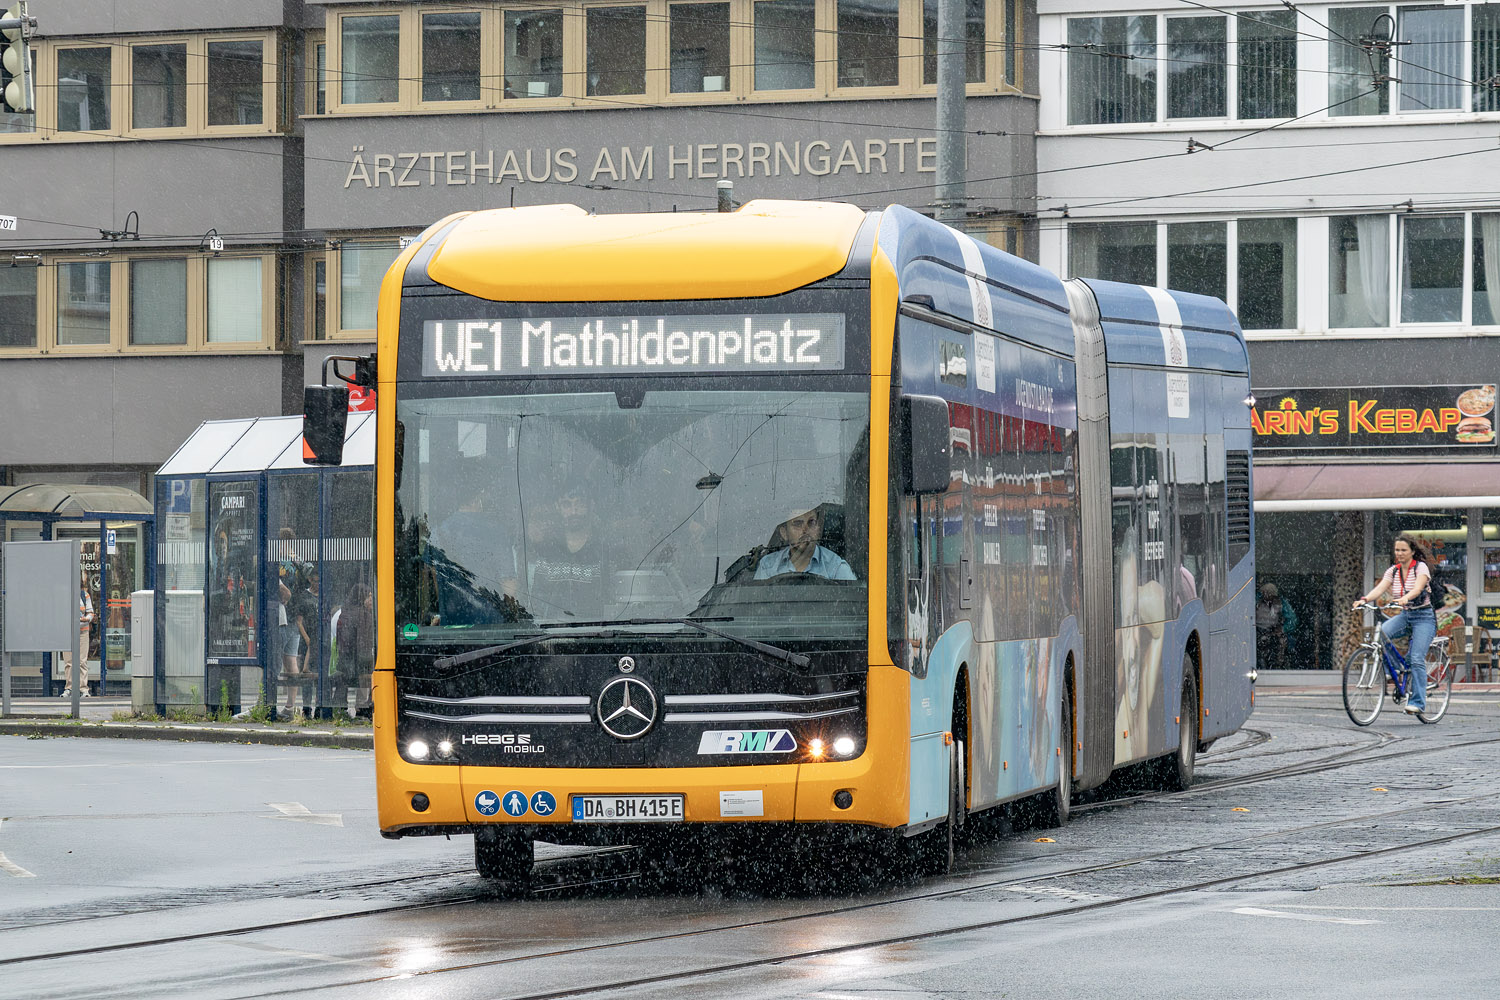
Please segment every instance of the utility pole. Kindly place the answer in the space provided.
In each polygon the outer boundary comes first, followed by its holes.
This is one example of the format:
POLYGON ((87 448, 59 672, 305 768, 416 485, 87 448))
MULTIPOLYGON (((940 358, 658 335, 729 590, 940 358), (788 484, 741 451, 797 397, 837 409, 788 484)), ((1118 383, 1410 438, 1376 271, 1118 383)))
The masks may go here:
POLYGON ((937 51, 937 174, 935 190, 936 219, 955 225, 966 219, 966 83, 965 0, 938 0, 937 51))

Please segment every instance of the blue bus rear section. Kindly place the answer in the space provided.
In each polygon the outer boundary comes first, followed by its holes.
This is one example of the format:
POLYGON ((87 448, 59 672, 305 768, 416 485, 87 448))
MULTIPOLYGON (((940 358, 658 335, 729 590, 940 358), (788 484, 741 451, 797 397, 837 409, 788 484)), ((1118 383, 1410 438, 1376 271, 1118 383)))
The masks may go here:
POLYGON ((975 810, 1054 787, 1067 767, 1077 788, 1096 786, 1116 767, 1176 752, 1183 671, 1193 670, 1203 708, 1199 734, 1203 743, 1236 730, 1250 714, 1253 671, 1253 553, 1250 539, 1248 367, 1243 338, 1231 310, 1211 297, 1091 280, 1068 281, 905 209, 893 207, 881 214, 877 244, 897 272, 899 308, 893 394, 938 396, 949 404, 952 464, 949 490, 933 497, 902 497, 891 527, 902 535, 898 585, 905 598, 905 663, 912 672, 910 822, 916 828, 947 815, 948 733, 967 746, 967 805, 975 810), (1102 410, 1098 446, 1080 448, 1080 393, 1102 410), (1061 716, 1073 715, 1075 747, 1061 746, 1061 716), (1094 566, 1092 595, 1083 577, 1094 566))

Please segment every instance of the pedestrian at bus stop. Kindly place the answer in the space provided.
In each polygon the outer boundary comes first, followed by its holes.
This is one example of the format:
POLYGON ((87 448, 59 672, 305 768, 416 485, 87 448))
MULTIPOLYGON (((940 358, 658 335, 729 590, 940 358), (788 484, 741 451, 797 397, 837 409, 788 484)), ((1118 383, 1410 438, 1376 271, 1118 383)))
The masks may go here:
MULTIPOLYGON (((90 697, 88 664, 90 628, 95 616, 92 602, 88 592, 87 579, 86 574, 81 577, 78 591, 79 619, 79 647, 81 687, 80 692, 82 698, 90 697)), ((71 698, 74 673, 71 650, 64 650, 61 655, 63 665, 64 687, 61 698, 71 698)))
POLYGON ((1432 576, 1428 554, 1419 540, 1410 534, 1402 533, 1392 543, 1393 561, 1376 586, 1353 604, 1356 611, 1361 604, 1375 601, 1389 591, 1392 601, 1402 609, 1380 627, 1389 640, 1410 635, 1406 659, 1410 673, 1405 713, 1416 714, 1426 710, 1426 656, 1428 648, 1436 634, 1436 617, 1432 599, 1432 576))

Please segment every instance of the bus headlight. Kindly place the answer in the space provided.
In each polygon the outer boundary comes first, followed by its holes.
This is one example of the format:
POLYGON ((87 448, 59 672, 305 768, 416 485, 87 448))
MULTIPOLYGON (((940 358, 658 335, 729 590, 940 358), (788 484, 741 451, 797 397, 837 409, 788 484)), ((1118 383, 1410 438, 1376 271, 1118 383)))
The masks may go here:
POLYGON ((810 757, 816 759, 822 759, 826 753, 826 745, 822 739, 814 738, 807 743, 807 752, 810 757))
POLYGON ((409 759, 416 760, 424 760, 428 758, 430 751, 428 744, 424 741, 420 740, 413 740, 407 745, 406 754, 409 759))
POLYGON ((835 739, 833 745, 833 751, 836 756, 845 757, 852 755, 856 747, 855 741, 850 737, 846 736, 842 736, 835 739))
POLYGON ((437 748, 437 757, 444 759, 451 759, 454 755, 454 748, 452 742, 448 740, 439 741, 437 748))

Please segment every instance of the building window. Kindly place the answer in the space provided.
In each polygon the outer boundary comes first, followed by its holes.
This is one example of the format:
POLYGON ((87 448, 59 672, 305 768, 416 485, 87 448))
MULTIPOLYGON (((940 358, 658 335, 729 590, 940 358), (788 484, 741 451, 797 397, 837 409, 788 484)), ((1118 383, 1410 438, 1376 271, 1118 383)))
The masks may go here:
POLYGON ((129 261, 129 294, 130 298, 128 338, 130 344, 155 346, 188 344, 188 295, 187 260, 183 258, 143 258, 129 261))
POLYGON ((480 12, 476 11, 421 14, 422 63, 421 80, 423 102, 475 101, 480 100, 481 60, 480 12))
POLYGON ((37 347, 38 285, 39 268, 32 266, 0 267, 0 349, 33 349, 37 347))
POLYGON ((1152 122, 1156 120, 1156 16, 1125 16, 1068 19, 1068 87, 1069 123, 1074 124, 1113 124, 1131 122, 1152 122))
POLYGON ((328 105, 328 86, 327 43, 319 41, 314 46, 314 79, 313 83, 314 97, 314 113, 319 115, 327 113, 328 105))
POLYGON ((207 125, 212 126, 235 126, 260 125, 264 122, 263 43, 258 38, 207 42, 207 125))
POLYGON ((1379 327, 1389 326, 1390 250, 1389 217, 1382 215, 1335 217, 1330 221, 1329 325, 1332 329, 1379 327))
POLYGON ((504 98, 537 98, 558 97, 562 95, 564 15, 560 9, 544 10, 505 10, 504 15, 504 98))
POLYGON ((1147 285, 1156 285, 1157 236, 1155 223, 1104 223, 1100 224, 1074 224, 1069 226, 1068 233, 1070 248, 1070 273, 1074 276, 1095 278, 1147 285))
POLYGON ((339 331, 371 331, 375 330, 376 310, 380 286, 385 274, 400 252, 398 243, 394 240, 347 242, 341 248, 339 254, 339 331))
POLYGON ((1386 48, 1364 48, 1363 44, 1390 41, 1390 20, 1383 7, 1332 8, 1328 13, 1329 38, 1329 115, 1335 117, 1382 114, 1388 111, 1388 90, 1383 81, 1388 78, 1389 62, 1386 48))
POLYGON ((1166 22, 1166 52, 1167 118, 1193 118, 1222 117, 1227 115, 1227 87, 1224 57, 1227 47, 1227 20, 1222 17, 1167 17, 1166 22))
POLYGON ((815 0, 754 0, 754 87, 756 91, 811 89, 815 84, 815 0))
POLYGON ((588 96, 610 96, 641 95, 645 93, 646 49, 646 8, 642 6, 610 6, 586 8, 586 68, 588 96))
POLYGON ((136 129, 184 128, 187 124, 187 46, 183 44, 145 44, 132 47, 132 126, 136 129))
POLYGON ((1227 228, 1224 222, 1194 222, 1167 225, 1167 266, 1166 285, 1176 290, 1212 296, 1222 300, 1227 298, 1227 228))
POLYGON ((1297 303, 1297 220, 1293 218, 1241 219, 1237 226, 1237 315, 1244 330, 1276 329, 1289 331, 1298 327, 1297 303))
POLYGON ((106 47, 60 49, 57 54, 58 77, 57 104, 58 131, 69 132, 108 131, 111 126, 111 87, 113 51, 106 47))
MULTIPOLYGON (((986 37, 984 0, 965 0, 966 83, 978 83, 986 80, 986 37)), ((923 36, 923 83, 929 85, 937 84, 938 0, 922 0, 923 36)), ((1006 13, 1008 26, 1013 24, 1012 13, 1013 4, 1007 3, 1006 13)), ((1014 84, 1014 78, 1008 76, 1007 82, 1014 84)))
POLYGON ((1485 213, 1473 215, 1472 262, 1472 325, 1500 325, 1500 214, 1485 213))
POLYGON ((730 3, 678 3, 669 6, 669 85, 672 93, 696 93, 726 91, 730 85, 730 3))
POLYGON ((257 343, 263 340, 263 320, 262 261, 259 257, 243 258, 223 258, 209 259, 207 279, 207 341, 212 344, 234 344, 257 343))
POLYGON ((1419 111, 1463 108, 1466 85, 1463 63, 1463 39, 1466 8, 1462 6, 1399 8, 1398 37, 1404 43, 1399 50, 1399 109, 1403 111, 1419 111))
POLYGON ((324 256, 319 255, 308 259, 306 298, 308 310, 305 329, 310 340, 323 340, 327 338, 328 280, 328 261, 324 256))
POLYGON ((837 28, 837 87, 895 87, 899 81, 898 46, 900 37, 898 0, 835 0, 837 28))
POLYGON ((1237 15, 1235 23, 1238 37, 1237 52, 1238 118, 1245 119, 1290 118, 1297 115, 1297 39, 1296 14, 1292 11, 1259 11, 1237 15))
POLYGON ((1401 218, 1401 260, 1400 323, 1459 323, 1462 317, 1464 254, 1464 217, 1460 216, 1406 216, 1401 218))
POLYGON ((1477 112, 1500 111, 1500 4, 1472 5, 1472 34, 1470 79, 1474 80, 1472 94, 1472 110, 1477 112))
POLYGON ((111 267, 108 261, 84 261, 58 264, 58 306, 56 330, 58 344, 62 346, 91 346, 109 344, 111 339, 111 267))
POLYGON ((1024 0, 1004 0, 1005 38, 1006 61, 1005 66, 1005 82, 1012 87, 1022 87, 1022 63, 1020 29, 1021 11, 1020 7, 1024 0))
POLYGON ((400 16, 396 14, 377 15, 347 15, 341 18, 340 50, 341 104, 391 104, 399 101, 399 38, 400 16))

